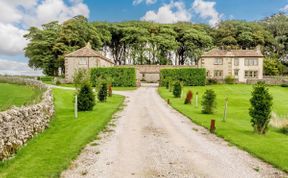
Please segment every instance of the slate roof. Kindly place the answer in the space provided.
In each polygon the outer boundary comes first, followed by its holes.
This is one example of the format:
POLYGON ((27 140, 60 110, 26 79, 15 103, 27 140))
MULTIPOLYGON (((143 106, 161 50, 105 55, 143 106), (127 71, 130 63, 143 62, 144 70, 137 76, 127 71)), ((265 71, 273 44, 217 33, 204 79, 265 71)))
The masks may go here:
POLYGON ((256 50, 223 50, 216 48, 215 48, 211 50, 207 52, 206 52, 201 56, 205 58, 214 57, 263 57, 263 55, 260 50, 254 49, 256 50))
POLYGON ((91 48, 91 47, 90 43, 86 43, 88 44, 84 47, 73 52, 66 55, 64 56, 67 57, 98 57, 106 61, 114 64, 114 62, 113 62, 109 59, 103 55, 99 52, 97 52, 91 48))

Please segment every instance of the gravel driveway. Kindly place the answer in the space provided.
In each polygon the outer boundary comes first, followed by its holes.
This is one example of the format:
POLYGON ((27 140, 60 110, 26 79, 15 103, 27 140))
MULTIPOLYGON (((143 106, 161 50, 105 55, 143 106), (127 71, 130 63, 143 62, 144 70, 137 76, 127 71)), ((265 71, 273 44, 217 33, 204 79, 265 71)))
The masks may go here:
POLYGON ((157 88, 149 85, 140 88, 135 91, 125 92, 117 92, 126 96, 126 108, 117 114, 117 118, 112 122, 107 130, 100 135, 101 139, 94 141, 86 147, 75 161, 71 164, 70 168, 62 173, 62 177, 88 177, 111 178, 148 177, 188 178, 197 177, 208 177, 231 178, 235 177, 244 178, 271 177, 286 177, 284 173, 238 149, 234 146, 230 146, 227 142, 210 134, 207 130, 194 124, 188 119, 170 108, 160 97, 157 93, 157 88))

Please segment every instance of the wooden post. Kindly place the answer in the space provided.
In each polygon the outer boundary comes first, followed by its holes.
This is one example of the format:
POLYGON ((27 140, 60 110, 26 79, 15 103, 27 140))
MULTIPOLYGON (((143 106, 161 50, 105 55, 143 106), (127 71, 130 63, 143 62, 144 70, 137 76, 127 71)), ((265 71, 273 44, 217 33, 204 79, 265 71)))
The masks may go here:
POLYGON ((167 99, 167 104, 170 105, 170 99, 167 99))
POLYGON ((75 95, 75 99, 74 108, 74 118, 77 119, 78 117, 78 99, 77 95, 75 95))
POLYGON ((215 125, 215 121, 216 120, 212 119, 210 125, 210 131, 211 133, 215 133, 216 128, 215 125))
POLYGON ((228 103, 228 97, 226 97, 225 100, 224 113, 223 122, 227 121, 226 120, 227 115, 228 103))
POLYGON ((196 101, 196 105, 195 103, 196 108, 198 108, 198 92, 196 92, 196 99, 195 97, 196 101))

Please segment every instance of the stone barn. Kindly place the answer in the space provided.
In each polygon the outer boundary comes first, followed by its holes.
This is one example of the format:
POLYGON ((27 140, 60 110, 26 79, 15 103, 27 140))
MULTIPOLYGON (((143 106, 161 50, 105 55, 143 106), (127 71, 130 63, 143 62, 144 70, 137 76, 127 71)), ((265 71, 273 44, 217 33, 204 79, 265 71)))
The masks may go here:
POLYGON ((114 63, 109 59, 100 53, 92 49, 90 43, 86 43, 88 44, 84 47, 69 54, 65 55, 65 78, 66 82, 72 82, 74 73, 79 69, 88 69, 98 67, 110 67, 114 66, 114 63))

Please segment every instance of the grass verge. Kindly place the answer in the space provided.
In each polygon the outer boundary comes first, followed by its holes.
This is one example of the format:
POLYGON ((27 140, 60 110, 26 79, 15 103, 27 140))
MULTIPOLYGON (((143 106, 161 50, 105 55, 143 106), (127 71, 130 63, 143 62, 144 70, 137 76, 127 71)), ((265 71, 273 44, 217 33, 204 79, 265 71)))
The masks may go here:
MULTIPOLYGON (((251 96, 252 86, 250 85, 212 85, 214 86, 198 87, 184 87, 183 97, 179 99, 173 97, 171 92, 164 88, 159 88, 159 95, 166 100, 170 98, 171 106, 183 114, 190 118, 193 122, 206 128, 209 128, 211 118, 212 119, 216 119, 216 135, 243 149, 269 163, 287 172, 288 172, 288 136, 281 133, 277 130, 271 128, 266 135, 259 135, 254 133, 250 121, 249 111, 248 110, 250 106, 249 100, 251 96), (201 113, 201 97, 206 89, 212 89, 216 92, 217 98, 217 112, 212 115, 206 115, 201 113), (189 89, 193 91, 194 96, 192 105, 184 105, 184 101, 186 94, 189 89), (222 122, 224 107, 224 102, 226 95, 229 101, 228 106, 228 114, 226 122, 222 122), (199 91, 199 107, 195 108, 195 93, 199 91)), ((280 115, 287 115, 288 113, 287 107, 288 99, 288 88, 276 87, 270 87, 269 89, 274 98, 273 103, 273 112, 274 112, 280 115)))
POLYGON ((53 92, 55 100, 56 116, 51 122, 49 128, 42 133, 30 140, 26 146, 19 150, 15 157, 13 159, 0 163, 0 177, 11 178, 20 178, 59 177, 60 173, 69 166, 72 160, 76 158, 85 145, 94 140, 99 132, 104 129, 106 125, 111 119, 113 114, 118 111, 124 100, 124 97, 117 95, 113 95, 113 97, 109 98, 106 103, 97 103, 93 111, 89 112, 80 112, 78 120, 73 118, 73 91, 70 91, 58 89, 54 89, 53 92))

